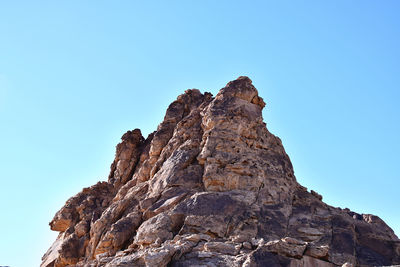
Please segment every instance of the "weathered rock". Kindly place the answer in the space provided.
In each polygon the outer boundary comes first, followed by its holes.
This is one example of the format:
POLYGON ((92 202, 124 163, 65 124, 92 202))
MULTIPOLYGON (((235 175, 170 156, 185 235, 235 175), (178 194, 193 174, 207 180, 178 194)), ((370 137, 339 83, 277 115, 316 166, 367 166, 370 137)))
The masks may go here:
POLYGON ((197 89, 188 90, 169 106, 163 121, 154 132, 144 139, 139 129, 128 131, 117 146, 116 153, 107 182, 101 182, 82 191, 68 200, 50 223, 51 229, 60 233, 53 245, 43 257, 42 267, 59 266, 212 266, 317 266, 321 267, 346 266, 376 266, 400 264, 400 241, 391 229, 377 216, 357 213, 332 207, 322 202, 322 196, 314 191, 309 192, 297 183, 290 160, 284 149, 280 139, 269 132, 262 118, 262 110, 265 104, 248 77, 240 77, 228 84, 213 98, 210 93, 201 94, 197 89))
POLYGON ((306 250, 304 254, 317 259, 322 259, 327 260, 329 255, 329 247, 326 245, 318 246, 313 244, 309 244, 311 245, 308 245, 306 250))
POLYGON ((204 250, 206 251, 215 252, 227 255, 237 255, 238 251, 237 247, 235 245, 227 243, 221 242, 206 242, 208 243, 204 244, 204 250))
POLYGON ((329 262, 323 261, 309 256, 305 256, 298 260, 291 260, 289 267, 334 267, 337 266, 329 262))
POLYGON ((266 247, 268 251, 293 258, 302 258, 304 252, 306 248, 307 243, 296 239, 294 238, 286 237, 279 240, 276 240, 268 242, 265 246, 266 247))
POLYGON ((141 214, 137 211, 134 211, 123 217, 111 226, 110 230, 106 232, 106 233, 101 240, 97 246, 95 253, 96 255, 102 253, 107 252, 111 252, 111 255, 115 253, 123 247, 126 242, 130 240, 130 239, 134 234, 136 230, 140 224, 142 220, 141 214))
POLYGON ((138 163, 140 156, 145 144, 145 140, 142 135, 140 129, 136 129, 132 131, 129 131, 122 136, 122 142, 117 145, 115 159, 111 166, 111 171, 109 177, 109 183, 113 184, 116 189, 118 189, 129 180, 131 179, 137 163, 138 163))

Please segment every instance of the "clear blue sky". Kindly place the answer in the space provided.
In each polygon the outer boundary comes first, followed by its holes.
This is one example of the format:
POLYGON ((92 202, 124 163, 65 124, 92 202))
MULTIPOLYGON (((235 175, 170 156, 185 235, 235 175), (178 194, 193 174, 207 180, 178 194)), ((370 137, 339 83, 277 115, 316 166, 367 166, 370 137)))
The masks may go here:
POLYGON ((0 264, 15 267, 38 266, 42 255, 57 235, 49 230, 48 223, 67 199, 85 187, 106 179, 120 136, 129 129, 140 128, 146 136, 161 122, 167 105, 188 87, 215 93, 229 81, 241 75, 249 76, 267 104, 263 117, 272 133, 279 135, 293 163, 298 182, 321 193, 328 204, 349 208, 357 212, 378 214, 400 235, 399 189, 400 113, 400 1, 358 1, 18 1, 1 1, 0 6, 0 166, 1 173, 0 216, 0 264))

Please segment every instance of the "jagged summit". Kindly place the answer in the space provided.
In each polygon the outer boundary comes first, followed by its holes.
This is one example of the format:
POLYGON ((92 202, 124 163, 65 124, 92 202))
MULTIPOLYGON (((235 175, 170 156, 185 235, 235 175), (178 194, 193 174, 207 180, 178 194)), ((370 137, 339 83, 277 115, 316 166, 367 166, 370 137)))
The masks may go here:
POLYGON ((227 99, 232 100, 232 96, 249 102, 257 105, 264 109, 265 104, 262 98, 258 96, 258 91, 253 85, 251 79, 246 76, 241 76, 235 80, 228 83, 226 87, 222 88, 217 95, 216 98, 221 98, 225 97, 227 99))
POLYGON ((202 94, 197 88, 188 90, 169 106, 163 121, 156 130, 145 139, 138 128, 122 135, 122 142, 117 145, 116 154, 107 182, 100 182, 69 199, 50 223, 51 229, 60 233, 53 245, 43 257, 42 267, 53 266, 246 266, 380 266, 400 263, 400 241, 389 227, 377 216, 357 213, 332 207, 322 202, 322 197, 314 191, 309 192, 297 183, 290 160, 279 139, 268 131, 262 117, 262 109, 266 105, 249 78, 243 76, 230 82, 214 97, 209 93, 202 94))

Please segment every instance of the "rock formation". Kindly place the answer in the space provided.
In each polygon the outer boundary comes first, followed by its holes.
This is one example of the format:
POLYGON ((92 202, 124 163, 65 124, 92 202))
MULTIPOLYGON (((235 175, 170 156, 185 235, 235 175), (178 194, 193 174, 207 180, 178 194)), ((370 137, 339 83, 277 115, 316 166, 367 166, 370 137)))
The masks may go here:
POLYGON ((155 132, 144 139, 139 129, 129 131, 122 136, 122 142, 117 146, 115 159, 107 182, 100 182, 82 191, 67 201, 50 222, 51 229, 59 232, 58 238, 43 257, 41 267, 84 266, 297 266, 379 266, 400 264, 400 241, 391 229, 379 217, 368 214, 358 214, 349 210, 332 207, 322 202, 321 195, 298 184, 290 160, 283 147, 280 139, 269 132, 262 118, 262 109, 266 105, 249 78, 241 77, 222 88, 216 96, 194 89, 188 90, 169 106, 164 119, 155 132))

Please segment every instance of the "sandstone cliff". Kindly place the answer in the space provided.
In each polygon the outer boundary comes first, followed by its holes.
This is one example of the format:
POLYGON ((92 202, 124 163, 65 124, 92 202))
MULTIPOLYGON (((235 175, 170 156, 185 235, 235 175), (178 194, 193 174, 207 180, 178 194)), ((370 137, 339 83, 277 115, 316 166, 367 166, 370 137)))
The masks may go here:
POLYGON ((168 107, 164 120, 155 132, 145 139, 138 128, 122 135, 122 142, 118 144, 108 180, 87 188, 68 200, 50 223, 51 229, 59 232, 58 238, 43 257, 42 267, 81 266, 322 266, 376 266, 400 264, 400 241, 389 227, 377 216, 357 213, 332 207, 322 202, 322 197, 314 191, 309 192, 296 181, 290 160, 283 147, 280 139, 269 132, 262 118, 262 109, 266 105, 249 78, 240 76, 237 80, 230 82, 214 97, 209 93, 202 94, 197 90, 188 90, 168 107))

